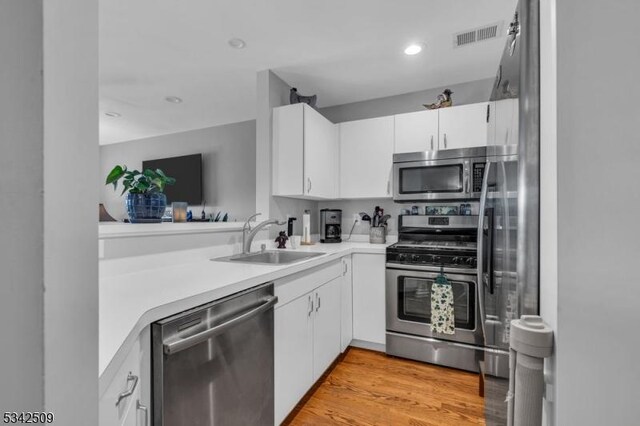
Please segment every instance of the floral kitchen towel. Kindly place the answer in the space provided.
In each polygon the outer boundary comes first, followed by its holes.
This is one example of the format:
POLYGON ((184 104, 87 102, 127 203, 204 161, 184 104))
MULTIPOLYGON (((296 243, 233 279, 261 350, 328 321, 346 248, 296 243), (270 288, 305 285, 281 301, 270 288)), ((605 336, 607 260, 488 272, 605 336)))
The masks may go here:
POLYGON ((431 330, 439 333, 450 334, 454 334, 455 330, 454 300, 452 287, 443 273, 441 272, 432 285, 431 292, 431 330))

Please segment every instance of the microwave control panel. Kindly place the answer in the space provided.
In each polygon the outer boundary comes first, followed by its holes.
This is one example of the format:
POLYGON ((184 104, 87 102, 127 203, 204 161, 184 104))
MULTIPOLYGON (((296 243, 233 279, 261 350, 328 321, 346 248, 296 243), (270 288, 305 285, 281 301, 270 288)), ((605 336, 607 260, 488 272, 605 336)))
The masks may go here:
POLYGON ((472 184, 472 193, 480 193, 482 190, 482 184, 486 163, 473 163, 472 184))

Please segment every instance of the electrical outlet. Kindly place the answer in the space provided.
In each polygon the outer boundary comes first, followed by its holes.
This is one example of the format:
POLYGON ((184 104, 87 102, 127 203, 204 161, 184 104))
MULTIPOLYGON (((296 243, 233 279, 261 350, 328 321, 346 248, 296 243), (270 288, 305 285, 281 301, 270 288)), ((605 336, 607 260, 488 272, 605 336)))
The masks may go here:
POLYGON ((352 222, 355 222, 356 224, 360 224, 360 219, 361 221, 359 214, 355 213, 354 213, 352 217, 352 222))

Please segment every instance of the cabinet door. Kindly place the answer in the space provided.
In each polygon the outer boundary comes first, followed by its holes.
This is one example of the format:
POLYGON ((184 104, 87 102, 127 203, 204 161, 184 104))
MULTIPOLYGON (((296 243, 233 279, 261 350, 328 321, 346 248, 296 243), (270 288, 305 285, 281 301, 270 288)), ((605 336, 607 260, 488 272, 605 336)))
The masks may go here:
POLYGON ((313 292, 294 300, 274 311, 274 381, 275 424, 280 424, 301 398, 313 384, 313 327, 312 320, 313 309, 312 302, 313 292))
POLYGON ((487 116, 489 103, 481 103, 439 109, 439 149, 450 149, 463 148, 477 146, 483 146, 487 145, 488 123, 487 116))
POLYGON ((353 294, 353 338, 362 341, 385 345, 386 320, 385 313, 385 254, 354 254, 352 258, 353 294))
POLYGON ((495 120, 495 145, 508 145, 512 144, 517 145, 518 141, 519 121, 518 99, 504 99, 495 102, 493 122, 495 120))
POLYGON ((332 123, 312 108, 305 104, 304 109, 304 173, 305 177, 304 186, 305 194, 310 197, 327 198, 336 198, 338 181, 338 151, 337 126, 332 123))
MULTIPOLYGON (((103 380, 107 380, 104 373, 100 380, 100 387, 105 389, 100 392, 99 407, 99 426, 107 426, 120 425, 127 421, 131 411, 135 411, 135 402, 140 396, 141 382, 150 381, 150 376, 142 376, 140 369, 141 361, 140 357, 141 351, 141 341, 137 339, 125 359, 111 378, 109 383, 102 383, 103 380), (131 391, 131 395, 119 399, 119 395, 127 391, 131 391)), ((136 414, 130 414, 135 417, 136 414)))
POLYGON ((343 272, 341 286, 341 305, 342 309, 341 314, 341 352, 345 351, 353 338, 353 312, 352 305, 353 301, 352 284, 352 264, 351 257, 342 257, 342 262, 343 272))
POLYGON ((340 123, 340 198, 391 198, 391 178, 394 132, 394 116, 340 123))
POLYGON ((303 184, 304 176, 303 172, 304 136, 304 113, 303 104, 294 104, 273 109, 272 150, 272 171, 273 195, 288 196, 302 196, 304 192, 303 184))
POLYGON ((341 278, 337 278, 320 287, 314 291, 315 302, 314 305, 314 318, 313 367, 313 381, 317 381, 340 353, 341 339, 341 285, 342 281, 341 278))
POLYGON ((403 114, 395 116, 395 153, 401 153, 423 151, 434 150, 438 149, 438 110, 427 110, 418 112, 403 114))
POLYGON ((120 426, 149 426, 149 413, 145 414, 143 410, 138 406, 138 399, 130 405, 129 410, 120 426))

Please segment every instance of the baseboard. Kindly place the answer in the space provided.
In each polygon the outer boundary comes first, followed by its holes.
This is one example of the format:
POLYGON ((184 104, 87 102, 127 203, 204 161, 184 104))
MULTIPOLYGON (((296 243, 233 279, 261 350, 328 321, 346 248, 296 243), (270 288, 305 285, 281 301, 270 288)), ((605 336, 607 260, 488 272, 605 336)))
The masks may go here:
POLYGON ((350 346, 380 352, 386 352, 386 346, 383 344, 372 342, 357 339, 353 339, 350 343, 350 346))

